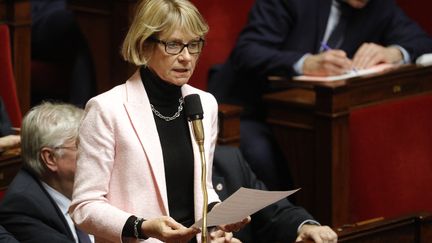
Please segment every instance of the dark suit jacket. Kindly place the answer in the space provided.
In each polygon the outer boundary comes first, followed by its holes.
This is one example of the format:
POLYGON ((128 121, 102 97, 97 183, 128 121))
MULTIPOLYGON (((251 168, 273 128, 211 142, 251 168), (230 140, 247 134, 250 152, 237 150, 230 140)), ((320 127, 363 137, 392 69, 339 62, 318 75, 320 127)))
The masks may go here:
POLYGON ((10 185, 0 205, 0 223, 8 231, 14 235, 16 239, 22 242, 31 243, 52 242, 75 243, 72 233, 62 213, 56 204, 38 180, 27 171, 25 169, 21 169, 10 185))
MULTIPOLYGON (((262 243, 279 242, 293 242, 297 236, 297 229, 300 224, 306 220, 313 219, 311 215, 302 208, 294 206, 286 198, 263 209, 252 215, 252 222, 234 235, 245 243, 264 242, 262 243)), ((242 187, 264 190, 267 190, 263 182, 259 181, 254 174, 238 149, 234 147, 226 146, 216 146, 213 165, 213 175, 212 175, 214 187, 221 200, 225 200, 230 195, 242 187)))
MULTIPOLYGON (((318 53, 325 31, 331 7, 332 0, 257 0, 251 10, 248 22, 240 35, 236 45, 227 62, 216 72, 210 78, 208 87, 210 92, 214 94, 219 102, 234 103, 246 106, 246 112, 261 105, 261 93, 271 91, 265 81, 269 75, 275 75, 290 76, 294 75, 293 65, 306 53, 318 53)), ((345 50, 350 58, 363 42, 374 42, 384 46, 393 45, 400 45, 408 51, 412 60, 425 53, 432 52, 432 39, 414 22, 406 16, 393 0, 372 0, 362 9, 354 9, 345 4, 345 9, 349 9, 349 17, 345 38, 340 49, 345 50)))
POLYGON ((8 232, 1 226, 0 227, 0 242, 5 243, 19 243, 13 236, 13 235, 8 232))
POLYGON ((12 134, 13 132, 11 128, 11 123, 4 104, 0 96, 0 137, 12 134))

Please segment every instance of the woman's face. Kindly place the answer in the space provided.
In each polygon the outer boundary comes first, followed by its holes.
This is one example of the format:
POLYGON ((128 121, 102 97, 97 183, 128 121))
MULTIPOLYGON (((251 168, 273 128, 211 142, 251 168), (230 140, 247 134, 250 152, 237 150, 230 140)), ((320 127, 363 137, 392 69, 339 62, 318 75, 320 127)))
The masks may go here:
MULTIPOLYGON (((163 80, 175 85, 180 86, 187 83, 192 75, 196 65, 200 53, 195 54, 191 54, 186 46, 179 54, 170 54, 165 51, 165 44, 161 43, 157 43, 155 47, 148 63, 148 67, 153 71, 163 80)), ((175 42, 185 44, 200 40, 200 37, 186 34, 181 31, 177 30, 169 36, 161 35, 159 38, 160 41, 166 42, 175 42)))

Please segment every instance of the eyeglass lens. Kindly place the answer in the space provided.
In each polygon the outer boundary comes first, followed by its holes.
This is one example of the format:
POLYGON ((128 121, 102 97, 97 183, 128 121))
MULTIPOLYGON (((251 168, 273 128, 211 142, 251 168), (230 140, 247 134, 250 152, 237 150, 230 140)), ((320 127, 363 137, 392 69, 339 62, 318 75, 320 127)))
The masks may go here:
POLYGON ((197 41, 193 41, 189 43, 185 44, 184 44, 180 42, 172 41, 168 42, 164 42, 160 41, 165 45, 165 51, 170 54, 178 54, 183 51, 183 50, 186 46, 190 54, 195 54, 200 53, 203 45, 203 40, 199 40, 197 41))

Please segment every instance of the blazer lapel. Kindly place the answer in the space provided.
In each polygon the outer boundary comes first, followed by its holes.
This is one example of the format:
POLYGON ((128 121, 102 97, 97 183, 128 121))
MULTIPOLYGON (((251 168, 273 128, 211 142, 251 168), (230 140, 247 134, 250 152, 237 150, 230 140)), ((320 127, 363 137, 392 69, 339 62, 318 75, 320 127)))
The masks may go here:
POLYGON ((149 100, 143 85, 138 70, 126 83, 126 93, 127 99, 124 105, 132 125, 142 145, 148 161, 152 170, 151 172, 161 198, 164 206, 165 214, 168 215, 168 204, 163 157, 156 125, 153 116, 147 115, 152 113, 149 100))

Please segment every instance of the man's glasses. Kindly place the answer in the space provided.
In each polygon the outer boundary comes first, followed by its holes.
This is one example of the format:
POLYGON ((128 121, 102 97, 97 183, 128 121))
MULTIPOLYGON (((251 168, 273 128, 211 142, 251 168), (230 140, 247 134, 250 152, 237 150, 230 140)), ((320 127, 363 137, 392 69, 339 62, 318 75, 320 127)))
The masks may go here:
POLYGON ((173 55, 176 55, 182 52, 185 47, 187 48, 189 53, 192 54, 196 54, 200 53, 202 49, 204 44, 204 39, 194 40, 186 44, 181 43, 183 42, 175 41, 163 41, 153 37, 150 37, 149 40, 153 42, 159 43, 164 45, 166 53, 173 55))

